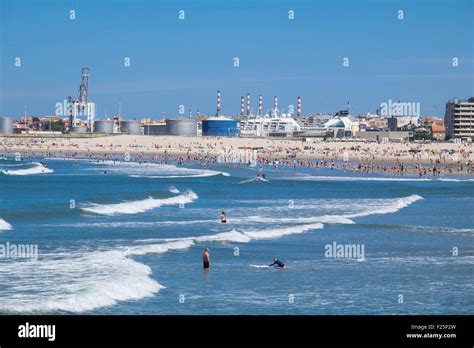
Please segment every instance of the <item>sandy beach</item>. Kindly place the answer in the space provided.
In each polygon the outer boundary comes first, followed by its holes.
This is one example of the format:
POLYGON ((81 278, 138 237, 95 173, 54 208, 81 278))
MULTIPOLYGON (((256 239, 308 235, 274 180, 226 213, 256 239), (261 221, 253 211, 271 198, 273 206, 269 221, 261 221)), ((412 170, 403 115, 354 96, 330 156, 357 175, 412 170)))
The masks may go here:
POLYGON ((120 135, 96 137, 38 136, 22 136, 0 137, 0 154, 5 156, 19 153, 23 156, 66 157, 76 156, 81 157, 105 158, 112 156, 169 156, 182 157, 182 161, 191 160, 201 160, 205 158, 215 158, 222 162, 240 162, 245 163, 257 156, 259 163, 271 164, 275 160, 287 165, 294 164, 303 165, 309 160, 355 162, 376 165, 402 164, 408 166, 421 166, 436 165, 449 174, 450 172, 467 173, 474 163, 474 148, 473 144, 443 143, 420 144, 416 143, 376 143, 354 142, 304 142, 299 140, 285 139, 202 137, 164 136, 120 135))

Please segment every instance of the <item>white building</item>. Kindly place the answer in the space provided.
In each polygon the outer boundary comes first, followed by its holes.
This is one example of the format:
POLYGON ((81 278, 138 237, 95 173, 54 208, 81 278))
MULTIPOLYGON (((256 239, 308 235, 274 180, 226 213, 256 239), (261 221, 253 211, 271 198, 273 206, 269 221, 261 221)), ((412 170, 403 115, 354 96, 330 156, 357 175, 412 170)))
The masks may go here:
POLYGON ((446 105, 445 123, 446 131, 446 139, 465 139, 474 140, 474 97, 470 97, 467 101, 463 101, 456 98, 447 102, 446 105))

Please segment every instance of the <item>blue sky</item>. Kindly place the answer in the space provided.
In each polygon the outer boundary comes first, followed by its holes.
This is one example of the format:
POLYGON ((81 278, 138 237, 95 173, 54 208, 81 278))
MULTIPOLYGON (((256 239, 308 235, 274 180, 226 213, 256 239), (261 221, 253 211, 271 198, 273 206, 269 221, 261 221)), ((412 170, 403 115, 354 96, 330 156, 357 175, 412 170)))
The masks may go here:
POLYGON ((1 0, 1 64, 0 115, 22 116, 26 104, 30 115, 54 115, 55 105, 69 95, 76 96, 79 85, 81 68, 86 65, 91 69, 89 98, 97 104, 98 116, 117 114, 119 100, 125 116, 159 118, 161 112, 177 116, 180 104, 214 115, 216 89, 222 90, 222 110, 225 115, 237 114, 240 109, 240 96, 251 92, 253 108, 257 108, 257 96, 262 93, 266 110, 271 107, 274 94, 279 96, 280 106, 286 109, 300 95, 303 101, 303 114, 318 112, 334 112, 344 107, 349 99, 352 113, 374 112, 379 104, 388 101, 421 102, 421 114, 444 116, 444 102, 453 97, 467 98, 474 95, 474 27, 472 15, 474 9, 473 0, 392 1, 362 0, 358 1, 264 0, 189 1, 101 0, 1 0), (76 20, 69 20, 69 10, 76 10, 76 20), (178 20, 178 12, 185 10, 185 21, 178 20), (404 10, 404 20, 397 19, 397 10, 404 10), (452 57, 459 58, 459 67, 452 67, 452 57), (295 20, 288 20, 288 10, 294 10, 295 20), (130 57, 131 67, 124 67, 124 57, 130 57), (15 57, 21 57, 21 67, 15 67, 15 57), (349 67, 343 67, 343 57, 349 57, 349 67), (240 58, 240 67, 234 67, 234 57, 240 58))

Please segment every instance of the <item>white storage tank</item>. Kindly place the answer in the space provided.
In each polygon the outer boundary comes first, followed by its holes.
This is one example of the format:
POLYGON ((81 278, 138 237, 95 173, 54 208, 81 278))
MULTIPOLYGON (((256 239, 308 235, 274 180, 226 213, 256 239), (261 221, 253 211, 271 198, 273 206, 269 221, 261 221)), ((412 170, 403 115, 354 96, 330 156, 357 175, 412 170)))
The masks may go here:
POLYGON ((113 120, 104 119, 102 120, 96 120, 94 123, 94 133, 111 134, 113 133, 113 129, 114 123, 113 125, 113 120))
POLYGON ((13 132, 13 119, 9 117, 0 117, 0 134, 12 134, 13 132))
POLYGON ((197 136, 197 125, 195 121, 191 119, 178 118, 176 119, 166 119, 166 130, 167 134, 171 135, 192 136, 197 136))
POLYGON ((141 124, 139 121, 133 120, 124 120, 126 121, 121 121, 120 125, 120 129, 122 134, 135 135, 140 135, 142 134, 141 129, 141 124))

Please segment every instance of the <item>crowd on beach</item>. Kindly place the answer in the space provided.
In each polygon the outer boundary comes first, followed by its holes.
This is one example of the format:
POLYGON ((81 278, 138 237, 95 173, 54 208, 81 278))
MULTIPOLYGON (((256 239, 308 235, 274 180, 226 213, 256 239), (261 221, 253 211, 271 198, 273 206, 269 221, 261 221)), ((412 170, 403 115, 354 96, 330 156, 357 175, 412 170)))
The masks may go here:
POLYGON ((73 138, 0 138, 0 155, 6 156, 20 153, 21 157, 82 158, 97 160, 129 160, 141 162, 170 163, 181 165, 191 161, 206 166, 219 163, 232 163, 240 165, 269 165, 276 169, 280 167, 320 169, 330 169, 363 173, 377 173, 395 175, 417 175, 421 177, 429 175, 436 176, 454 174, 474 174, 474 146, 469 143, 446 147, 412 143, 396 144, 351 144, 331 143, 325 142, 317 144, 291 140, 247 139, 237 138, 233 141, 228 138, 180 138, 166 137, 159 139, 155 137, 141 138, 131 137, 128 142, 114 140, 118 137, 77 139, 73 138))

